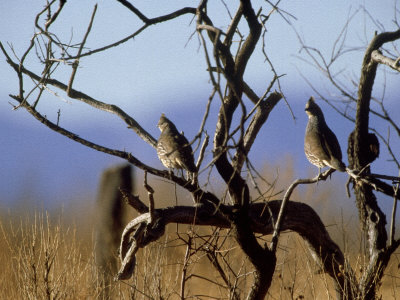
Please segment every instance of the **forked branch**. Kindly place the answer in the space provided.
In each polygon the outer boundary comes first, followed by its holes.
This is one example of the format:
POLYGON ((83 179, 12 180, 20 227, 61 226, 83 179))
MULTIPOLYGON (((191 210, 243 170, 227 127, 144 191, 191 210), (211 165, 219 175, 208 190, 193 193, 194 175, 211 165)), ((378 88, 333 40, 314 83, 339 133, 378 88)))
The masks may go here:
MULTIPOLYGON (((97 109, 112 113, 116 115, 122 119, 127 124, 129 128, 133 130, 146 142, 150 145, 155 148, 157 141, 143 128, 140 125, 136 120, 131 117, 124 111, 117 106, 112 104, 108 104, 95 99, 84 93, 74 89, 70 89, 69 96, 74 99, 81 101, 97 109)), ((29 77, 33 80, 39 82, 44 85, 51 85, 62 90, 66 92, 68 91, 68 86, 61 82, 55 79, 50 78, 43 80, 44 79, 31 71, 22 66, 22 67, 15 63, 10 57, 0 41, 0 48, 6 57, 7 59, 7 63, 17 72, 21 69, 21 72, 29 77)))
MULTIPOLYGON (((150 218, 150 213, 144 213, 131 221, 126 227, 122 235, 120 252, 121 256, 122 266, 119 274, 124 274, 123 278, 126 279, 133 275, 125 272, 133 269, 128 268, 133 260, 138 249, 159 238, 163 235, 166 225, 171 223, 206 226, 213 226, 221 228, 231 228, 232 224, 226 219, 226 217, 218 212, 212 215, 209 214, 209 209, 204 206, 195 207, 183 206, 160 209, 154 210, 155 222, 153 226, 148 226, 150 218), (135 242, 131 243, 132 237, 135 242)), ((311 207, 304 203, 287 201, 286 208, 285 220, 282 224, 281 231, 295 231, 304 238, 313 253, 313 257, 319 258, 318 264, 336 281, 338 277, 338 273, 342 270, 345 263, 343 254, 338 246, 333 242, 318 215, 311 207)), ((267 203, 273 215, 273 218, 263 209, 266 203, 253 203, 249 208, 248 220, 251 222, 250 226, 255 233, 259 233, 267 235, 274 233, 274 224, 271 223, 271 219, 277 219, 282 204, 282 200, 274 200, 267 203)), ((228 214, 234 214, 235 208, 231 206, 221 205, 221 209, 228 214)), ((136 197, 130 199, 135 202, 136 197)), ((166 199, 158 199, 163 201, 166 199)), ((143 205, 135 205, 135 207, 143 205)))

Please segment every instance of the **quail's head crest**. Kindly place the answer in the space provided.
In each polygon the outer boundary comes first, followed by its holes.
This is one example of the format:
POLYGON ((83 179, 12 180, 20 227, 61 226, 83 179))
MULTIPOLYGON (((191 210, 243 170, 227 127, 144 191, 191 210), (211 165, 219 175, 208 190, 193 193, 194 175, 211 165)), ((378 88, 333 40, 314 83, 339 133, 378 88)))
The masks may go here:
POLYGON ((165 126, 167 126, 167 125, 169 121, 165 116, 165 115, 166 114, 162 113, 158 123, 157 125, 160 130, 162 131, 165 126))
POLYGON ((306 110, 307 115, 312 116, 323 116, 322 110, 320 108, 315 102, 315 100, 313 97, 309 97, 311 98, 307 101, 305 108, 305 112, 306 110))
POLYGON ((160 131, 164 131, 166 129, 177 131, 177 130, 174 124, 166 117, 164 113, 162 113, 158 123, 157 125, 160 130, 160 131))

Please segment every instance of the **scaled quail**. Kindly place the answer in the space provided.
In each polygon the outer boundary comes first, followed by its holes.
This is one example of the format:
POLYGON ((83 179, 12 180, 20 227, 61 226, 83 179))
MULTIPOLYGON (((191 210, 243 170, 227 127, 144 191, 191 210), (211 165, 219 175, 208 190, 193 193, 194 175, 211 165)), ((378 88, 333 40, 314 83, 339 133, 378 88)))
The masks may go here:
POLYGON ((165 167, 172 169, 184 169, 188 171, 193 173, 198 172, 194 162, 193 151, 187 139, 183 135, 179 133, 175 125, 167 118, 162 114, 158 123, 158 126, 161 132, 160 136, 157 143, 157 153, 159 158, 165 167))
POLYGON ((306 157, 311 163, 319 168, 319 175, 321 172, 321 168, 327 166, 345 173, 346 167, 342 160, 342 152, 338 141, 335 135, 327 125, 322 111, 315 101, 313 97, 311 97, 306 104, 305 110, 309 118, 305 133, 304 148, 306 157))

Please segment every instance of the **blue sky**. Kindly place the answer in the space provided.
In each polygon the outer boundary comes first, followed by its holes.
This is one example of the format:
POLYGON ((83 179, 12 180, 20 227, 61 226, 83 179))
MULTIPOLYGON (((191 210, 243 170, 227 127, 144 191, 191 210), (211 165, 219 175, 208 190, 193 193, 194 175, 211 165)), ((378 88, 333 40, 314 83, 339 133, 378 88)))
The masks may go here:
MULTIPOLYGON (((165 112, 188 137, 192 137, 198 130, 206 102, 212 89, 206 69, 204 54, 197 38, 191 16, 184 16, 177 20, 151 27, 133 40, 103 53, 82 59, 73 87, 101 101, 118 105, 140 123, 157 139, 159 133, 156 125, 161 112, 165 112)), ((308 45, 318 48, 327 55, 349 16, 364 6, 371 14, 372 19, 378 21, 389 31, 397 29, 392 22, 394 14, 394 1, 282 1, 281 7, 297 18, 289 18, 291 25, 287 24, 278 14, 273 14, 267 24, 266 48, 278 74, 286 74, 281 80, 282 88, 295 114, 296 121, 293 120, 286 105, 282 101, 271 114, 250 156, 261 167, 264 161, 279 162, 285 154, 294 158, 297 176, 307 176, 311 168, 303 154, 303 134, 307 120, 304 110, 305 101, 314 93, 299 74, 299 70, 332 99, 336 94, 319 71, 300 60, 300 46, 293 28, 299 33, 308 45)), ((12 111, 8 94, 17 93, 17 77, 0 54, 0 155, 1 159, 0 182, 0 208, 10 207, 10 203, 22 203, 33 201, 39 205, 57 205, 77 199, 94 198, 101 170, 122 160, 84 147, 46 128, 23 110, 12 111)), ((59 108, 61 112, 61 125, 85 138, 108 147, 130 151, 140 159, 157 167, 161 167, 154 149, 135 136, 118 117, 92 109, 86 105, 67 98, 62 92, 61 99, 47 94, 37 108, 54 120, 59 108)), ((19 57, 25 50, 34 31, 33 18, 46 1, 0 1, 0 41, 5 45, 11 43, 19 57)), ((142 25, 135 16, 115 1, 98 1, 98 10, 87 45, 91 50, 128 36, 142 25)), ((95 2, 87 0, 69 0, 53 30, 67 40, 71 37, 74 42, 81 42, 95 2)), ((359 11, 351 22, 346 43, 347 47, 361 46, 371 39, 376 28, 367 15, 359 11)), ((253 57, 245 76, 248 83, 261 95, 271 79, 270 66, 264 62, 263 56, 258 54, 253 57)), ((165 1, 162 5, 156 1, 139 1, 138 7, 149 17, 168 13, 181 6, 197 6, 195 1, 165 1)), ((348 134, 352 131, 351 123, 342 119, 324 103, 320 105, 325 112, 328 123, 336 133, 345 154, 348 134)), ((399 104, 395 103, 399 76, 386 72, 386 101, 392 113, 399 115, 399 104)), ((345 57, 338 62, 337 70, 344 68, 357 79, 363 55, 361 50, 345 57)), ((220 1, 210 1, 211 16, 215 18, 215 26, 225 30, 228 18, 220 1)), ((396 172, 382 158, 374 167, 376 172, 396 172)), ((67 82, 71 71, 70 67, 60 67, 54 77, 67 82)), ((256 1, 254 7, 263 7, 263 13, 269 13, 270 7, 263 1, 256 1)), ((383 75, 379 76, 375 92, 380 95, 383 75)), ((27 65, 40 71, 33 57, 27 65)), ((208 127, 210 133, 214 129, 215 118, 211 118, 208 127)), ((373 124, 385 130, 386 126, 372 119, 373 124)))

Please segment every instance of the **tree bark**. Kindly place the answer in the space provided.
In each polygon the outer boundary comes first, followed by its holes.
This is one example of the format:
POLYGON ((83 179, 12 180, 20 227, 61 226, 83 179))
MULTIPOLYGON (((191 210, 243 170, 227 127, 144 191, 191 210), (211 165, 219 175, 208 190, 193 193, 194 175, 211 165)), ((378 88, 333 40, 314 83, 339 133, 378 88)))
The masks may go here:
MULTIPOLYGON (((369 260, 367 267, 359 283, 359 296, 363 299, 375 299, 376 295, 376 290, 380 282, 383 275, 383 271, 387 264, 386 253, 387 234, 385 226, 386 224, 386 217, 379 207, 371 186, 361 182, 354 185, 354 190, 361 223, 366 236, 369 260)), ((349 158, 350 168, 357 170, 363 169, 369 162, 369 150, 368 139, 370 102, 378 64, 372 57, 372 53, 380 48, 385 43, 400 38, 400 30, 393 32, 386 32, 375 36, 370 43, 367 49, 363 60, 359 85, 354 135, 352 138, 353 149, 349 149, 349 158)), ((370 174, 370 167, 365 169, 365 174, 370 174)))
MULTIPOLYGON (((282 202, 281 200, 274 200, 267 203, 251 203, 246 217, 239 214, 244 210, 238 210, 234 206, 220 205, 220 210, 214 214, 210 214, 210 208, 203 205, 197 207, 181 206, 154 210, 156 229, 150 228, 140 230, 149 236, 138 236, 135 244, 138 249, 159 238, 164 234, 166 225, 172 223, 209 226, 215 226, 221 228, 231 228, 235 231, 235 237, 243 246, 244 251, 256 268, 254 286, 249 295, 250 299, 264 299, 275 269, 276 258, 274 253, 263 249, 255 238, 253 233, 249 238, 246 232, 259 233, 267 235, 273 233, 275 227, 271 220, 276 220, 279 213, 282 202), (233 224, 225 216, 234 214, 232 218, 237 225, 233 224), (254 247, 257 242, 258 247, 254 247)), ((281 231, 293 231, 299 234, 305 241, 318 264, 337 284, 342 299, 351 299, 347 278, 353 278, 352 274, 342 275, 345 264, 344 255, 336 243, 332 241, 324 225, 318 215, 311 207, 304 203, 288 201, 286 208, 286 213, 281 231)), ((136 228, 148 223, 149 213, 143 213, 127 225, 122 236, 120 250, 122 262, 122 266, 119 273, 125 276, 124 265, 129 266, 128 254, 136 251, 129 251, 131 237, 137 233, 136 228)), ((134 207, 141 207, 141 205, 134 205, 134 207)), ((136 197, 133 202, 138 201, 136 197)))

